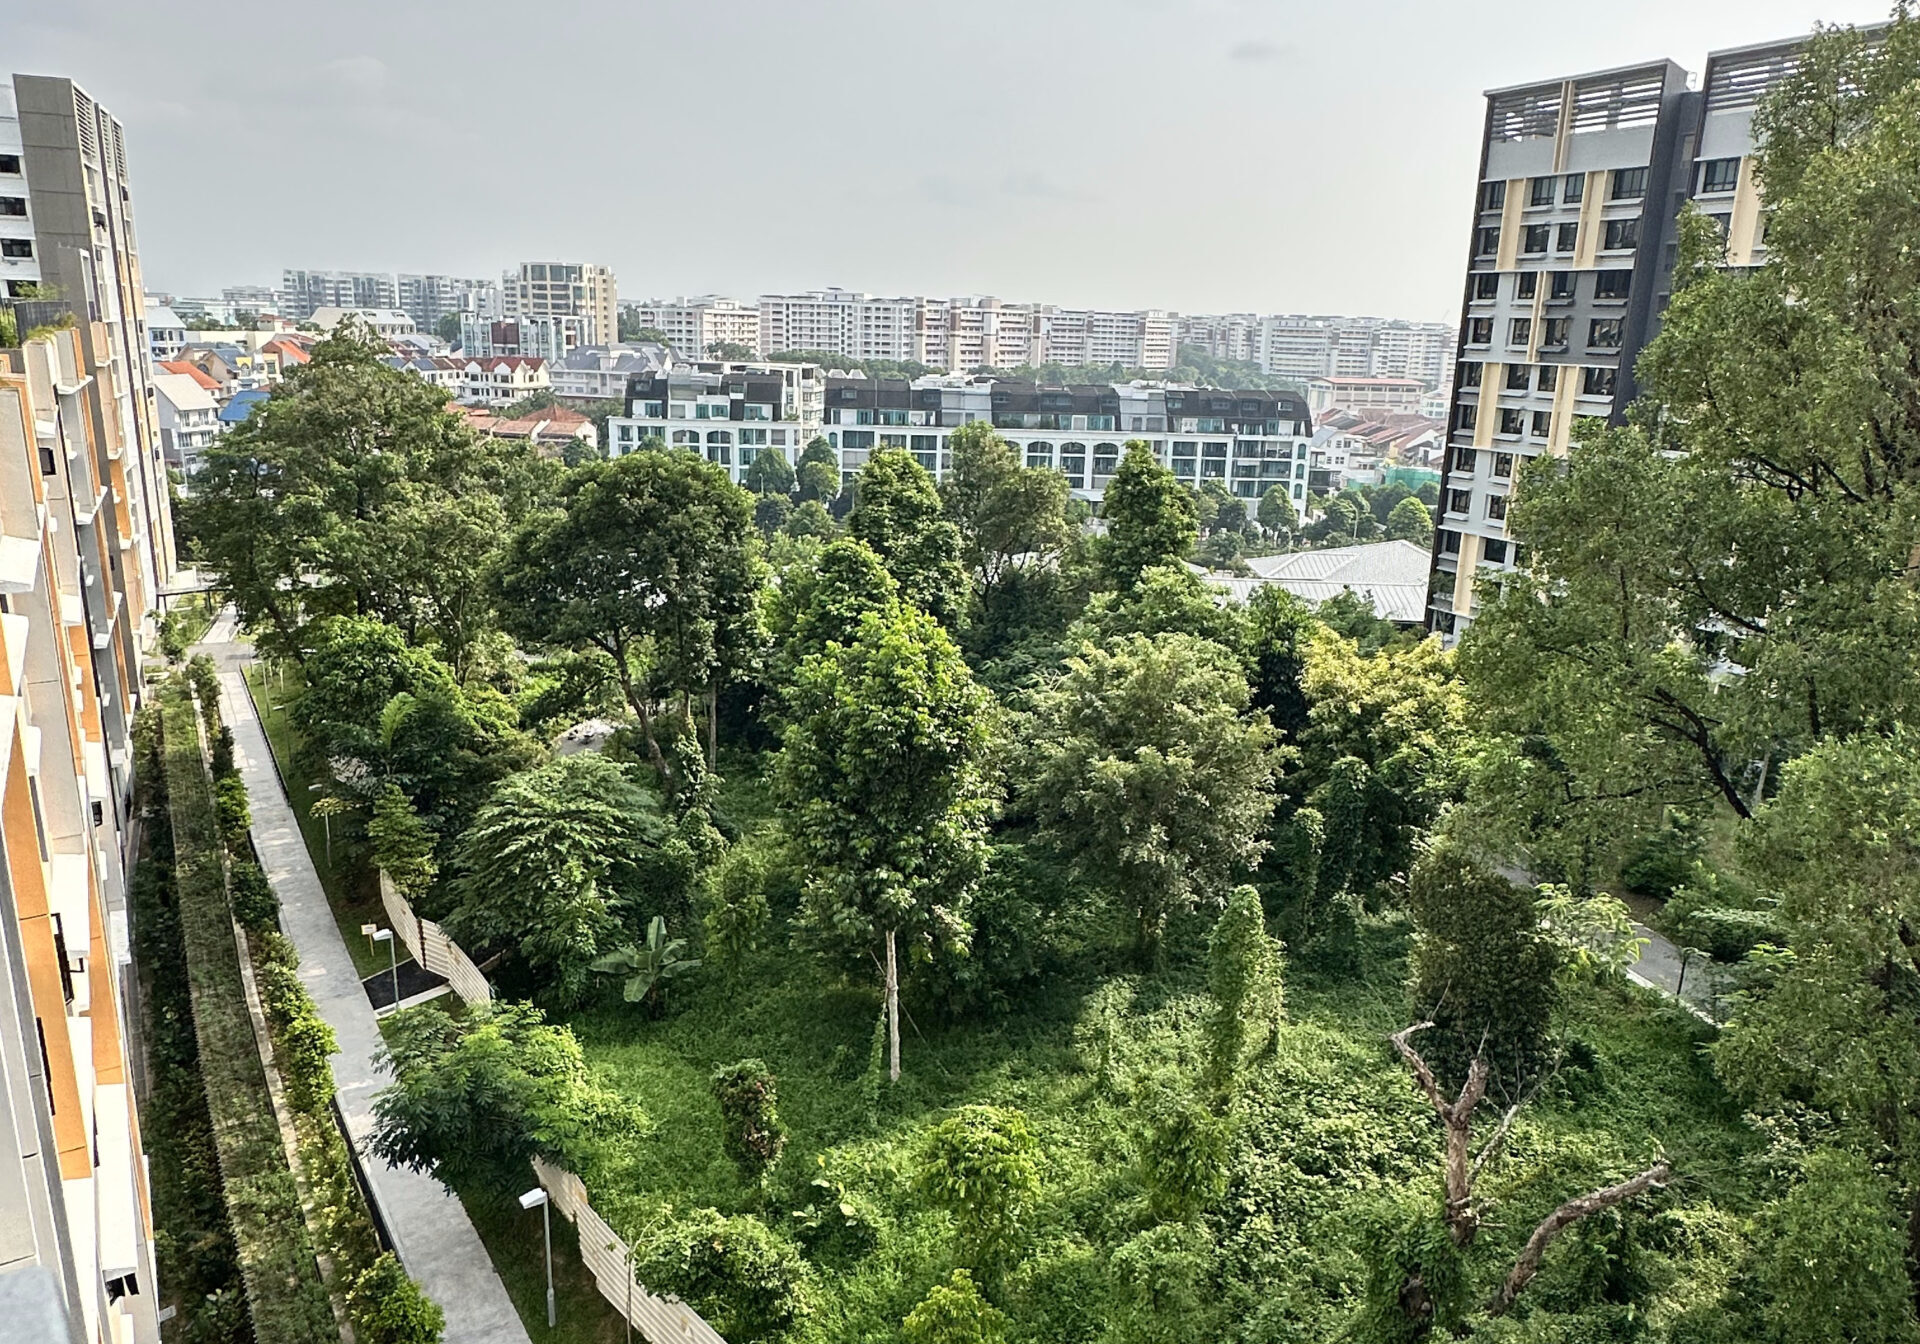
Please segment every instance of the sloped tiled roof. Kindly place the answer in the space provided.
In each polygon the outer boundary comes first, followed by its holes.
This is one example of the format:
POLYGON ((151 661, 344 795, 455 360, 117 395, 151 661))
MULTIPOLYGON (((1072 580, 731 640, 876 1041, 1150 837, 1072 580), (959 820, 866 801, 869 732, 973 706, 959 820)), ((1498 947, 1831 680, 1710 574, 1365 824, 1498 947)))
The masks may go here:
POLYGON ((1313 605, 1349 590, 1370 598, 1379 617, 1400 624, 1418 624, 1424 619, 1431 557, 1427 548, 1408 541, 1396 540, 1251 558, 1246 561, 1256 580, 1239 580, 1221 585, 1243 600, 1254 582, 1277 585, 1313 605), (1246 594, 1237 590, 1246 585, 1246 594))
POLYGON ((192 378, 201 387, 208 390, 218 390, 220 386, 219 382, 193 363, 187 360, 161 361, 159 367, 167 372, 192 378))

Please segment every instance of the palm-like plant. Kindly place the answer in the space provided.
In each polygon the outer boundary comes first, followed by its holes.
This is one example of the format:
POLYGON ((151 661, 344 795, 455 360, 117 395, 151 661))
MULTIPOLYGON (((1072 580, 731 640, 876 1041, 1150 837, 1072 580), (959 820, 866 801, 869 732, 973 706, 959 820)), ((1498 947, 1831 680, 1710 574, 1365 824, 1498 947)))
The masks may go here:
POLYGON ((686 939, 668 937, 664 918, 656 915, 650 921, 645 944, 627 944, 595 959, 589 968, 596 972, 625 976, 623 996, 627 1002, 644 1002, 657 1009, 664 995, 665 982, 699 968, 702 959, 685 957, 686 939))

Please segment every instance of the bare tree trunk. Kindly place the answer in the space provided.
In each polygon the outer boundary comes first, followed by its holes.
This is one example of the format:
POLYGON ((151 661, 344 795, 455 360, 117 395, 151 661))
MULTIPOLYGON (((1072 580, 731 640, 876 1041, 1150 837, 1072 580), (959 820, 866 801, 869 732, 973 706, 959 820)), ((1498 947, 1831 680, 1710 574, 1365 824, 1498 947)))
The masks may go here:
POLYGON ((886 932, 885 992, 890 1064, 890 1081, 897 1083, 901 1075, 898 985, 898 971, 896 955, 896 931, 890 927, 886 932))
POLYGON ((1489 1313, 1498 1317, 1508 1311, 1519 1294, 1539 1271, 1548 1246, 1568 1227, 1593 1213, 1612 1207, 1666 1182, 1670 1175, 1670 1165, 1663 1161, 1625 1181, 1565 1202, 1535 1228, 1518 1259, 1488 1306, 1489 1313))
POLYGON ((668 765, 654 735, 647 700, 640 692, 634 681, 628 664, 624 644, 608 651, 612 656, 617 676, 628 704, 639 720, 651 763, 659 773, 663 783, 670 780, 668 765))
POLYGON ((710 685, 708 699, 708 765, 710 770, 717 769, 718 698, 718 685, 717 680, 710 685))
MULTIPOLYGON (((1452 1241, 1459 1246, 1469 1245, 1477 1235, 1478 1219, 1472 1205, 1472 1183, 1479 1164, 1470 1161, 1471 1117, 1484 1095, 1489 1075, 1484 1059, 1476 1056, 1469 1067, 1467 1080, 1456 1100, 1450 1102, 1445 1098, 1427 1062, 1409 1043, 1411 1035, 1432 1025, 1429 1021, 1405 1029, 1389 1039, 1413 1071, 1417 1082, 1445 1126, 1445 1216, 1452 1241)), ((1504 1123, 1495 1139, 1505 1133, 1504 1123)))

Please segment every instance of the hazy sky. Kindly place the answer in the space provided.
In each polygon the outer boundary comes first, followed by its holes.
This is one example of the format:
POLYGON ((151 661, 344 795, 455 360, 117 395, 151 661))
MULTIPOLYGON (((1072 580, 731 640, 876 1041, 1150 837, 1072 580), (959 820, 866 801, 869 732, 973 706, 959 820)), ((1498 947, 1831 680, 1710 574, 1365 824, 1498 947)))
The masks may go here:
POLYGON ((1637 0, 1521 6, 1430 0, 978 0, 963 5, 859 0, 602 0, 343 1, 206 9, 136 0, 6 0, 0 7, 0 68, 72 76, 125 122, 148 287, 204 295, 230 283, 276 283, 283 266, 489 274, 524 259, 588 260, 615 267, 622 297, 840 287, 886 293, 969 294, 1100 307, 1343 312, 1446 319, 1456 313, 1484 89, 1666 56, 1697 72, 1709 50, 1885 16, 1889 0, 1637 0))

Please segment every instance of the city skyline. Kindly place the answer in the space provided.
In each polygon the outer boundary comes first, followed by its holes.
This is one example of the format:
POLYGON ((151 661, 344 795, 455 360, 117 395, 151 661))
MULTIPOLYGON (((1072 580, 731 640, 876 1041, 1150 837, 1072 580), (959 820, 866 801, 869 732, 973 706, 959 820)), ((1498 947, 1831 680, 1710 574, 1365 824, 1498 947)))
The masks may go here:
POLYGON ((319 21, 278 11, 257 24, 194 32, 145 7, 106 2, 0 19, 0 35, 20 68, 71 70, 129 120, 151 286, 189 295, 272 278, 285 263, 486 276, 521 256, 571 256, 612 267, 630 295, 748 294, 838 286, 867 292, 1031 295, 1062 306, 1212 312, 1368 313, 1426 321, 1458 317, 1453 283, 1484 90, 1562 68, 1606 68, 1670 54, 1696 72, 1708 50, 1805 31, 1813 19, 1855 23, 1885 17, 1883 4, 1838 0, 1812 12, 1784 0, 1671 8, 1627 0, 1596 30, 1575 11, 1547 12, 1494 47, 1441 7, 1396 3, 1366 14, 1215 0, 1138 0, 1115 7, 1065 3, 1018 11, 1023 42, 1010 50, 991 6, 963 27, 912 9, 827 20, 751 3, 716 21, 664 7, 582 6, 569 24, 535 25, 516 12, 470 5, 457 24, 348 3, 319 21), (490 48, 509 27, 531 70, 569 69, 567 100, 521 101, 541 114, 472 116, 475 44, 490 48), (720 151, 712 174, 663 178, 647 164, 706 145, 720 151), (260 227, 209 232, 205 207, 226 197, 260 227), (899 98, 927 88, 960 91, 899 113, 899 98), (211 168, 204 137, 218 123, 228 155, 211 168), (1117 97, 1132 70, 1158 97, 1117 97), (694 85, 723 75, 729 98, 715 101, 694 85), (1385 51, 1372 38, 1387 25, 1407 39, 1385 51), (347 34, 381 31, 378 50, 347 34))

